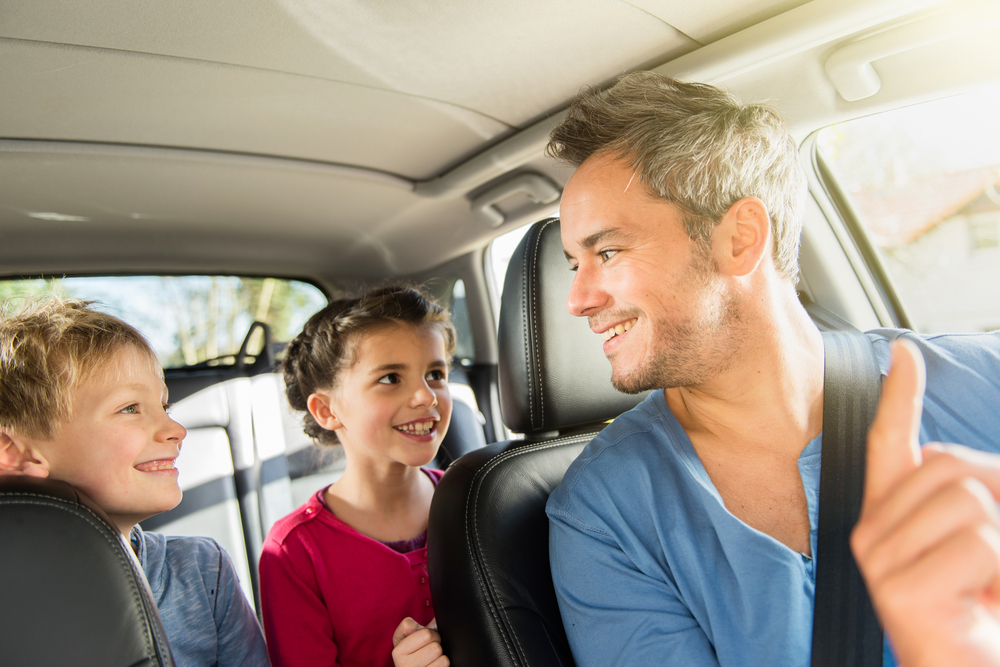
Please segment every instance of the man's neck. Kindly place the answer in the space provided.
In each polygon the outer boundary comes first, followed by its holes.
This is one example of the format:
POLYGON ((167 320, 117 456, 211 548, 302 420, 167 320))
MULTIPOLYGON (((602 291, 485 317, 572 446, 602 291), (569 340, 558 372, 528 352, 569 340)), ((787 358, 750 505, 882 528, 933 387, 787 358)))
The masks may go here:
POLYGON ((773 456, 798 456, 804 446, 822 430, 824 358, 822 337, 790 289, 777 291, 748 314, 747 320, 753 323, 740 350, 725 367, 703 384, 666 390, 667 404, 692 440, 698 439, 712 446, 760 447, 773 456))

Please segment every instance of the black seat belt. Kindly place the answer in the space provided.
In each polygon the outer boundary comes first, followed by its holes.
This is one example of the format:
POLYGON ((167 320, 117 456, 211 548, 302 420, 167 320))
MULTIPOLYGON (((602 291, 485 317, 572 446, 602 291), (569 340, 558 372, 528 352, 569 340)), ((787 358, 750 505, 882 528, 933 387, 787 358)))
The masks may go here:
POLYGON ((816 566, 816 583, 811 667, 881 667, 883 658, 883 634, 849 545, 850 534, 859 517, 863 495, 866 454, 867 433, 875 414, 881 386, 881 372, 870 341, 862 332, 853 329, 823 332, 825 361, 822 449, 816 566))

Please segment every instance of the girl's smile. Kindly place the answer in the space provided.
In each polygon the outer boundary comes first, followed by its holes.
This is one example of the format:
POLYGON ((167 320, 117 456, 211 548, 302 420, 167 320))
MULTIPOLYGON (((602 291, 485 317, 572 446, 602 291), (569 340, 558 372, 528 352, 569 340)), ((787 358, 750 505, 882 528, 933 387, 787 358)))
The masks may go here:
POLYGON ((351 465, 373 466, 387 470, 400 465, 416 467, 428 464, 436 454, 450 421, 452 403, 447 384, 448 362, 443 334, 438 327, 391 324, 361 335, 353 355, 356 361, 338 376, 334 389, 314 393, 310 398, 310 408, 320 425, 336 432, 351 465))

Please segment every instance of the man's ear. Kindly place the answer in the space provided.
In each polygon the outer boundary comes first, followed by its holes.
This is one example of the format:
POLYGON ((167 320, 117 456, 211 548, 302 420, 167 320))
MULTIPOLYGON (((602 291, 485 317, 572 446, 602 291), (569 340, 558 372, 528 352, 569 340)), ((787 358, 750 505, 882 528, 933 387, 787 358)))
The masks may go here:
POLYGON ((343 424, 333 410, 330 394, 326 392, 312 393, 307 399, 307 407, 310 413, 319 425, 326 430, 336 430, 342 428, 343 424))
POLYGON ((764 258, 768 257, 772 250, 772 234, 770 220, 766 207, 762 201, 755 197, 747 197, 736 201, 724 215, 714 234, 716 249, 716 260, 724 273, 735 276, 748 276, 756 270, 764 258))
POLYGON ((41 456, 32 450, 24 440, 15 434, 5 431, 0 431, 0 474, 14 474, 32 477, 45 478, 49 476, 49 466, 47 461, 41 456))

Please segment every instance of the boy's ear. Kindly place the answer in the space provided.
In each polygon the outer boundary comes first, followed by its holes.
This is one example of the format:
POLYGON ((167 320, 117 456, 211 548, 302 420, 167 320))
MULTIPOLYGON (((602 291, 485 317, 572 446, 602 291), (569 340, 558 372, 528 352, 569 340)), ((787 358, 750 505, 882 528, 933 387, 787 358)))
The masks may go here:
POLYGON ((307 400, 307 407, 310 413, 319 425, 326 430, 336 430, 342 428, 343 424, 334 412, 332 406, 330 394, 325 393, 314 393, 309 396, 307 400))
POLYGON ((34 451, 18 435, 5 431, 0 431, 0 474, 14 474, 42 478, 49 477, 49 469, 48 462, 34 451))

